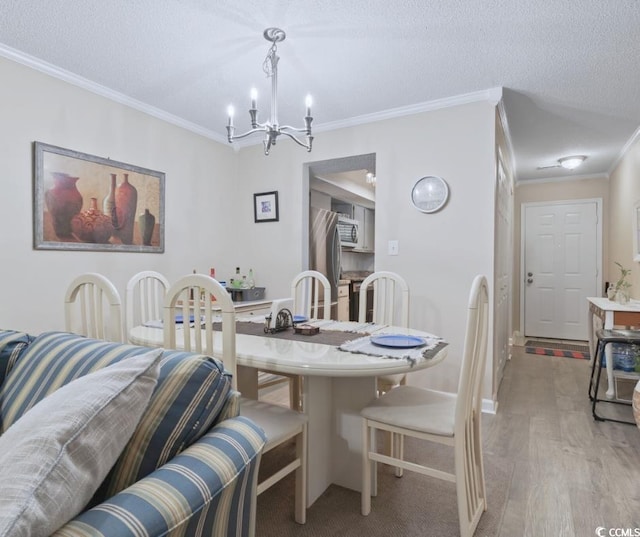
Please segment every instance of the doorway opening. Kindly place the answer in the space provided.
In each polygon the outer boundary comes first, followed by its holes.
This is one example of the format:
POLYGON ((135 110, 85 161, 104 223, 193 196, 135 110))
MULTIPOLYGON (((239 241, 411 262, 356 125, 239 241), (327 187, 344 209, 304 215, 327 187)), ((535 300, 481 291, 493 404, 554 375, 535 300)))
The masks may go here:
POLYGON ((354 290, 361 281, 375 270, 375 183, 370 182, 376 173, 376 156, 372 153, 314 162, 305 165, 305 176, 309 202, 303 211, 303 227, 309 231, 303 234, 302 266, 323 273, 329 280, 332 286, 332 318, 340 320, 351 320, 357 298, 354 290), (335 234, 336 240, 330 240, 335 234))
POLYGON ((602 199, 588 199, 553 202, 522 204, 521 268, 521 330, 525 337, 581 341, 588 340, 588 316, 587 297, 598 296, 601 287, 602 239, 602 199))

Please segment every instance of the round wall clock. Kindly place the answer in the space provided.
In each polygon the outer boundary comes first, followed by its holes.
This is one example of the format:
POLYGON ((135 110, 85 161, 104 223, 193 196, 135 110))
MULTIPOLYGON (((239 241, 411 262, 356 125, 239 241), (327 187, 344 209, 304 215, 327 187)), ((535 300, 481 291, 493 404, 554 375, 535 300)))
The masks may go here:
POLYGON ((426 176, 419 179, 412 188, 411 195, 411 200, 414 206, 420 211, 426 213, 432 213, 441 209, 447 202, 449 195, 449 189, 445 180, 437 176, 426 176))

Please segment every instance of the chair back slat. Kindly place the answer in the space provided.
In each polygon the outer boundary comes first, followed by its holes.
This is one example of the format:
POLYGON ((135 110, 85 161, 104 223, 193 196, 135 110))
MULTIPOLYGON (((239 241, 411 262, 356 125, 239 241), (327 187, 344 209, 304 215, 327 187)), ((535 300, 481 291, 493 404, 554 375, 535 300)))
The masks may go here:
POLYGON ((373 291, 373 312, 372 321, 375 323, 399 326, 407 328, 409 324, 409 289, 405 280, 398 274, 387 271, 379 271, 371 274, 363 281, 360 288, 359 309, 359 322, 366 322, 367 310, 367 290, 371 287, 373 291))
POLYGON ((488 341, 488 324, 489 308, 487 279, 483 276, 475 276, 470 293, 462 363, 458 389, 458 394, 456 406, 456 430, 456 434, 464 434, 464 429, 472 422, 474 413, 477 417, 481 411, 482 399, 482 388, 488 341))
POLYGON ((321 272, 309 270, 301 272, 293 279, 291 287, 291 295, 293 299, 293 314, 300 314, 312 318, 329 320, 331 317, 331 285, 328 279, 321 272), (322 314, 319 312, 322 308, 322 314))
POLYGON ((133 327, 141 325, 149 321, 155 321, 163 319, 163 308, 164 298, 169 285, 167 278, 163 275, 154 271, 143 271, 134 275, 127 284, 125 298, 125 315, 126 335, 128 335, 133 327))
POLYGON ((85 273, 75 278, 69 285, 65 294, 64 303, 65 327, 67 331, 93 338, 121 343, 123 339, 123 333, 120 296, 114 285, 103 275, 96 273, 85 273))
POLYGON ((232 376, 232 387, 237 390, 236 343, 235 308, 228 292, 219 282, 207 275, 201 274, 190 274, 181 278, 169 287, 165 296, 163 321, 164 337, 164 347, 172 349, 180 349, 216 357, 224 363, 225 368, 232 376), (222 334, 214 332, 214 323, 218 321, 215 315, 220 312, 222 324, 222 334), (182 325, 176 323, 175 315, 177 310, 182 313, 182 325), (190 314, 194 317, 194 326, 190 327, 190 314), (221 343, 221 347, 216 347, 216 335, 221 343), (215 303, 210 297, 215 297, 215 303), (177 337, 180 332, 182 337, 177 337))

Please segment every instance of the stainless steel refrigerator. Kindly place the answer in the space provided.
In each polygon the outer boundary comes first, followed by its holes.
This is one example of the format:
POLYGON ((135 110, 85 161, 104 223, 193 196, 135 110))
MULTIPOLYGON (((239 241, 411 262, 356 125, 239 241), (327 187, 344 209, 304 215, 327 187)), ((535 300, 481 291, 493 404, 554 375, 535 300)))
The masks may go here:
POLYGON ((341 243, 338 228, 338 213, 323 209, 311 207, 310 214, 309 261, 309 270, 315 270, 325 275, 331 284, 331 290, 332 304, 337 303, 338 284, 340 279, 341 267, 341 243))

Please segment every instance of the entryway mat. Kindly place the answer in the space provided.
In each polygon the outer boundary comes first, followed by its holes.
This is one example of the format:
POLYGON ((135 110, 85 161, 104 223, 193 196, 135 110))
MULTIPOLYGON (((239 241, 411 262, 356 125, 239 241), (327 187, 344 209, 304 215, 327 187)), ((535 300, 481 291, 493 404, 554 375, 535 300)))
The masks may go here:
POLYGON ((586 345, 559 343, 546 341, 530 340, 525 341, 525 352, 531 354, 564 357, 579 359, 589 359, 589 347, 586 345))

